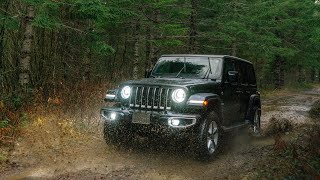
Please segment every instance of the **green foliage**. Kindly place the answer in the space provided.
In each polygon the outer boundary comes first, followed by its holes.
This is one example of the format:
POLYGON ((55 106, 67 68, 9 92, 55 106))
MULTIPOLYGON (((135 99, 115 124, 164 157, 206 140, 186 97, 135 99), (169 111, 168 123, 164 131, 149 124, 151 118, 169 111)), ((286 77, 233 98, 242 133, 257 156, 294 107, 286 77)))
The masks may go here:
POLYGON ((60 28, 60 27, 62 23, 60 19, 59 18, 60 8, 59 4, 55 3, 51 1, 40 1, 42 2, 37 5, 36 13, 37 12, 36 16, 33 21, 33 25, 37 27, 49 29, 60 28))
POLYGON ((288 75, 297 74, 296 67, 300 67, 308 72, 313 69, 320 69, 320 27, 320 5, 314 5, 314 1, 289 0, 269 1, 255 0, 251 1, 241 0, 203 0, 199 1, 167 0, 91 0, 61 0, 57 1, 47 0, 23 0, 24 5, 14 1, 5 0, 0 2, 0 29, 3 25, 3 41, 3 54, 6 69, 0 72, 6 75, 1 79, 8 79, 8 84, 14 84, 16 70, 13 64, 18 58, 16 52, 20 52, 21 36, 21 31, 17 31, 20 26, 27 5, 34 5, 35 15, 33 22, 35 28, 34 37, 34 52, 32 61, 34 84, 41 87, 48 82, 55 84, 59 81, 63 81, 66 74, 78 80, 83 79, 83 74, 88 67, 84 67, 89 58, 89 75, 114 81, 113 76, 123 80, 131 77, 132 66, 123 66, 127 63, 132 63, 135 52, 135 41, 139 41, 138 55, 140 72, 162 54, 169 53, 190 53, 191 39, 194 39, 195 53, 204 54, 232 54, 250 60, 255 64, 259 85, 266 88, 273 86, 276 56, 284 60, 284 69, 288 75), (190 37, 192 28, 195 28, 194 37, 190 37), (52 68, 60 69, 52 75, 52 68), (114 73, 122 74, 116 77, 114 73), (190 22, 193 15, 194 22, 190 22))
POLYGON ((74 3, 73 9, 76 16, 82 19, 91 19, 96 20, 101 18, 102 17, 106 17, 107 10, 101 0, 90 0, 92 1, 84 0, 75 0, 74 3))
POLYGON ((19 22, 17 18, 15 17, 10 16, 3 14, 0 12, 0 25, 2 24, 5 28, 11 30, 15 30, 19 28, 19 22))
POLYGON ((2 120, 0 120, 0 128, 7 128, 9 125, 9 121, 11 121, 7 118, 6 118, 2 120))
POLYGON ((320 174, 320 157, 316 157, 312 159, 311 159, 309 164, 312 168, 316 170, 317 174, 320 174))
POLYGON ((115 53, 115 50, 109 45, 104 42, 99 41, 101 42, 97 42, 92 46, 94 47, 92 47, 97 54, 103 55, 107 55, 115 53))
POLYGON ((20 96, 13 94, 9 95, 4 95, 0 96, 0 110, 5 109, 12 109, 16 110, 20 108, 22 104, 22 98, 20 96))

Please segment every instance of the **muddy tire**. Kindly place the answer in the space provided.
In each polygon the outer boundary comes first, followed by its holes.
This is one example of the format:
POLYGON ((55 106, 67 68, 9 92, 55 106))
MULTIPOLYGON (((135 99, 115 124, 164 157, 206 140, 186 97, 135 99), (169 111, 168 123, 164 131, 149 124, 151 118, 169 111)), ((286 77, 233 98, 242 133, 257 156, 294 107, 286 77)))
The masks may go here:
POLYGON ((211 112, 200 126, 199 136, 197 140, 197 157, 201 159, 202 160, 209 160, 216 156, 219 152, 221 148, 222 140, 222 134, 223 132, 221 127, 221 123, 219 118, 215 112, 211 112))

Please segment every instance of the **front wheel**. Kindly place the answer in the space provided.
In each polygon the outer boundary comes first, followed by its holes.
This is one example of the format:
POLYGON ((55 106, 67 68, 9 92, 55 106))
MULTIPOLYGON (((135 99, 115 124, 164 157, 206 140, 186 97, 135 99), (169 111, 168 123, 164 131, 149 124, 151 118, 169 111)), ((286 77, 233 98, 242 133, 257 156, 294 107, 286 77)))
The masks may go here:
POLYGON ((216 155, 219 152, 221 144, 222 135, 222 131, 221 127, 220 120, 214 111, 210 113, 201 126, 198 141, 198 146, 197 148, 198 152, 197 152, 199 157, 202 158, 209 159, 216 155))

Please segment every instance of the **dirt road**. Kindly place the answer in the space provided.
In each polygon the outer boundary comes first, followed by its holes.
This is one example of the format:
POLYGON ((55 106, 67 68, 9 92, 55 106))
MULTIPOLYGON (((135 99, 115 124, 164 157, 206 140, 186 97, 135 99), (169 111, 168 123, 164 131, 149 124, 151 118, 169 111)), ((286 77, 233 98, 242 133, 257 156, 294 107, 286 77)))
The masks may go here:
MULTIPOLYGON (((132 149, 122 149, 114 148, 106 144, 102 138, 101 125, 97 127, 95 132, 87 133, 81 133, 73 129, 73 124, 66 121, 58 121, 51 118, 39 118, 25 130, 22 136, 15 145, 15 149, 10 154, 9 159, 4 167, 0 169, 0 179, 18 179, 25 178, 58 179, 176 179, 241 179, 246 177, 255 171, 257 162, 262 161, 268 154, 272 148, 274 142, 272 138, 253 138, 244 133, 238 133, 234 135, 230 135, 230 141, 226 144, 221 153, 217 158, 209 162, 202 162, 194 159, 187 150, 179 147, 179 144, 172 144, 150 143, 145 139, 141 139, 137 141, 132 149)), ((320 89, 314 89, 300 93, 285 93, 263 100, 263 114, 262 121, 264 129, 270 117, 284 117, 295 123, 308 123, 310 120, 307 113, 312 103, 320 98, 320 89)))

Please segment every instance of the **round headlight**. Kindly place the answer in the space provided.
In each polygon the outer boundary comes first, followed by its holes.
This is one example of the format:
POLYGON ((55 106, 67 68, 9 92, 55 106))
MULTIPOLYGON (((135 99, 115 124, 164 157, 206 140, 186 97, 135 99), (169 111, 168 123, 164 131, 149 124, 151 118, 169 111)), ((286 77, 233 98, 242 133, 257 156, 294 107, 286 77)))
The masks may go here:
POLYGON ((121 93, 121 97, 124 99, 128 99, 130 97, 131 93, 131 88, 128 86, 126 86, 122 88, 121 93))
POLYGON ((184 101, 186 97, 186 92, 182 89, 177 89, 173 91, 172 96, 173 101, 177 102, 175 103, 180 103, 184 101))

